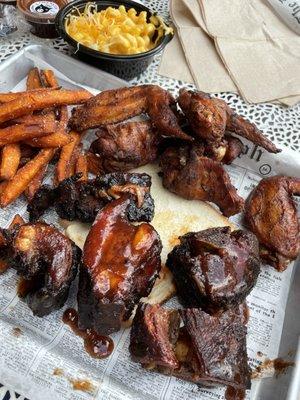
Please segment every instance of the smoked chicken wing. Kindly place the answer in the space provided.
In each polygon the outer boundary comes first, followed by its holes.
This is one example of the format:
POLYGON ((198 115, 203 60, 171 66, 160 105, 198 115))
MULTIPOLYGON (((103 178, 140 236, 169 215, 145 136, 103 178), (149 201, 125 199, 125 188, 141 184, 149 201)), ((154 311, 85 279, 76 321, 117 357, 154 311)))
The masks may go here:
POLYGON ((266 138, 260 130, 256 126, 235 113, 223 100, 216 98, 212 98, 209 94, 202 92, 197 92, 189 91, 185 89, 180 89, 178 102, 186 116, 192 129, 194 136, 201 139, 204 139, 208 142, 220 142, 224 136, 226 130, 235 133, 264 148, 271 153, 276 153, 280 151, 270 140, 266 138))
POLYGON ((284 271, 290 261, 296 259, 300 252, 300 223, 298 218, 296 205, 291 195, 300 196, 300 179, 283 176, 275 176, 268 178, 262 179, 252 192, 247 200, 245 208, 245 220, 250 229, 257 237, 261 245, 261 257, 280 271, 284 271))
POLYGON ((169 148, 162 154, 160 164, 162 172, 163 186, 172 192, 187 199, 208 201, 216 204, 225 216, 230 216, 243 211, 244 201, 238 194, 236 190, 230 181, 230 177, 223 167, 221 163, 211 159, 202 155, 202 148, 183 146, 169 148))
POLYGON ((212 99, 209 95, 203 92, 197 92, 189 91, 185 89, 181 89, 179 93, 178 103, 189 121, 192 131, 197 138, 204 139, 209 142, 220 142, 224 135, 227 122, 227 106, 225 102, 216 98, 212 99))
POLYGON ((144 113, 148 114, 152 124, 161 136, 168 137, 177 137, 191 142, 193 138, 183 132, 180 126, 176 109, 176 101, 169 92, 155 85, 142 85, 140 86, 104 91, 91 99, 82 107, 78 107, 73 110, 70 122, 70 126, 77 131, 82 131, 91 128, 100 127, 121 122, 144 113))
POLYGON ((70 126, 74 129, 80 132, 87 129, 104 126, 110 124, 121 122, 132 117, 139 115, 145 112, 147 107, 146 89, 149 85, 142 85, 140 86, 128 87, 117 89, 104 91, 94 97, 83 106, 73 109, 70 121, 70 126))
POLYGON ((179 124, 179 121, 176 114, 176 104, 175 100, 168 91, 163 89, 158 86, 151 86, 147 91, 147 112, 150 118, 152 123, 156 128, 160 135, 164 137, 170 137, 182 139, 187 141, 191 141, 194 139, 192 137, 183 132, 179 124))

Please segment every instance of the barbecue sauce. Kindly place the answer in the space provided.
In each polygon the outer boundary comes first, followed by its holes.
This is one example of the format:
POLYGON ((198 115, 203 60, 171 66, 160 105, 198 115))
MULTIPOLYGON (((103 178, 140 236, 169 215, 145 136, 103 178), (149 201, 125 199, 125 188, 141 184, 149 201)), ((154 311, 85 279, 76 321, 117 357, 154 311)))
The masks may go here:
POLYGON ((112 352, 114 348, 114 344, 112 339, 110 337, 97 334, 94 330, 90 329, 80 329, 78 325, 78 314, 75 309, 69 308, 64 312, 63 317, 63 322, 69 326, 76 335, 81 337, 84 341, 84 345, 85 349, 91 357, 100 359, 108 357, 112 352))

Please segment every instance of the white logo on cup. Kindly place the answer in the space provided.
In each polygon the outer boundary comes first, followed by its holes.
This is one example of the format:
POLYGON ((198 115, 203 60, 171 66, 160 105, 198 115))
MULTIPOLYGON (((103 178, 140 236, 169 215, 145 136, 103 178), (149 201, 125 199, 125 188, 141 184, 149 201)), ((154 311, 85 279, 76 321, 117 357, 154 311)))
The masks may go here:
POLYGON ((45 15, 56 15, 59 10, 59 6, 55 3, 50 1, 39 1, 32 3, 30 6, 30 10, 31 12, 45 15))

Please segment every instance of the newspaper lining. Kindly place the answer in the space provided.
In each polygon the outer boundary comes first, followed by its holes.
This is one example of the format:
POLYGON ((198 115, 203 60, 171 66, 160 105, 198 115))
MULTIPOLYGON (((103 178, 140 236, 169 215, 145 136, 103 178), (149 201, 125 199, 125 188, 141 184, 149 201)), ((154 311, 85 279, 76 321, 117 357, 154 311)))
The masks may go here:
MULTIPOLYGON (((26 304, 16 296, 17 277, 15 271, 9 270, 0 276, 0 354, 0 382, 25 395, 30 399, 72 399, 76 400, 91 399, 133 399, 188 400, 199 399, 224 399, 224 388, 199 389, 197 385, 175 378, 144 370, 139 365, 131 361, 128 350, 130 329, 126 329, 113 335, 115 349, 111 357, 103 360, 94 360, 84 350, 82 340, 73 334, 69 328, 61 322, 63 310, 76 304, 76 281, 72 286, 67 304, 60 310, 44 318, 34 317, 26 304)), ((285 272, 279 273, 269 266, 263 267, 256 286, 246 300, 250 310, 247 341, 249 362, 253 369, 266 358, 272 359, 277 357, 278 353, 288 293, 293 274, 293 264, 285 272)), ((246 141, 247 153, 235 161, 234 165, 226 167, 240 195, 245 198, 262 177, 278 174, 300 176, 300 163, 296 153, 286 148, 278 155, 272 155, 246 141)), ((19 198, 15 203, 0 213, 0 227, 8 226, 16 212, 26 217, 26 202, 19 198)), ((67 87, 77 85, 55 70, 62 86, 67 87)), ((54 213, 47 213, 45 220, 49 223, 57 223, 57 218, 54 213)), ((242 226, 241 215, 230 218, 237 226, 242 226)), ((247 399, 256 399, 254 387, 247 395, 247 399)), ((25 82, 21 81, 13 90, 23 90, 25 82)), ((35 59, 36 65, 43 68, 47 67, 43 61, 35 59)), ((167 303, 167 307, 177 306, 176 299, 172 299, 167 303)), ((258 381, 253 383, 253 387, 260 385, 258 381)))

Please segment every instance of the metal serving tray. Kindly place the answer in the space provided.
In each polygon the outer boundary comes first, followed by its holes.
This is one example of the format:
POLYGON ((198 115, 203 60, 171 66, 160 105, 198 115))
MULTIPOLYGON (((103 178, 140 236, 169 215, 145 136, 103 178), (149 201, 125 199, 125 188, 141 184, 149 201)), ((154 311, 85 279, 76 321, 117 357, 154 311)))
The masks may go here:
POLYGON ((20 81, 25 78, 29 68, 33 68, 33 62, 29 59, 25 57, 25 54, 30 54, 43 60, 68 77, 72 80, 81 84, 100 90, 104 90, 116 88, 123 86, 129 86, 127 82, 116 77, 110 74, 93 67, 85 64, 69 56, 45 46, 39 45, 30 45, 8 58, 7 60, 0 64, 0 87, 1 91, 9 91, 20 81))
MULTIPOLYGON (((38 57, 77 83, 101 90, 111 89, 123 86, 128 86, 128 83, 118 78, 91 66, 85 64, 50 48, 39 45, 30 45, 14 55, 0 65, 0 91, 9 91, 20 81, 26 77, 28 70, 34 66, 33 62, 24 55, 28 54, 38 57)), ((289 368, 288 372, 278 377, 268 378, 263 379, 263 383, 257 386, 257 390, 254 396, 255 400, 300 400, 300 348, 299 344, 300 328, 300 320, 299 313, 294 313, 300 306, 300 263, 298 259, 298 264, 295 268, 293 283, 290 290, 286 311, 284 326, 281 341, 279 356, 286 357, 287 354, 292 353, 296 364, 295 368, 289 368)))

